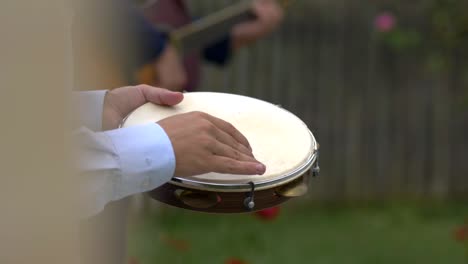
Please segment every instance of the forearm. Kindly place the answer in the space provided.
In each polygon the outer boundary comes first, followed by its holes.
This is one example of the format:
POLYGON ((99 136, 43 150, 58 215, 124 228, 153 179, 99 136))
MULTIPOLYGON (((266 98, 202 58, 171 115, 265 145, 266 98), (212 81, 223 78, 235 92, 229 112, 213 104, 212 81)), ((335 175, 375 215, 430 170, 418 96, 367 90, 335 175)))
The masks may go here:
POLYGON ((85 128, 81 128, 73 134, 77 156, 75 165, 79 176, 79 201, 84 217, 89 217, 101 211, 107 203, 135 194, 148 191, 154 189, 170 180, 174 173, 175 167, 175 158, 170 140, 159 125, 153 123, 151 124, 102 132, 93 132, 85 128))

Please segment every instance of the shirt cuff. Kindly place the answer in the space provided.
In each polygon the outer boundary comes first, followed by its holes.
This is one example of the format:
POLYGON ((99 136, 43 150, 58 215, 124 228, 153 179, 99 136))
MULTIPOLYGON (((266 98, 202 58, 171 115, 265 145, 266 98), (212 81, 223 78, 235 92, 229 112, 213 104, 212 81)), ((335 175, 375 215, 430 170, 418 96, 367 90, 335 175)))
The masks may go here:
POLYGON ((78 120, 75 121, 77 126, 84 126, 94 131, 102 131, 102 118, 103 110, 104 98, 106 94, 107 90, 100 90, 98 91, 90 91, 74 92, 74 96, 73 100, 75 115, 78 120))
POLYGON ((104 132, 110 137, 115 149, 114 157, 118 160, 122 174, 120 179, 121 181, 117 190, 117 195, 121 197, 133 194, 137 190, 140 192, 145 192, 154 189, 167 182, 173 177, 175 170, 175 156, 170 139, 162 128, 156 123, 147 124, 104 132))

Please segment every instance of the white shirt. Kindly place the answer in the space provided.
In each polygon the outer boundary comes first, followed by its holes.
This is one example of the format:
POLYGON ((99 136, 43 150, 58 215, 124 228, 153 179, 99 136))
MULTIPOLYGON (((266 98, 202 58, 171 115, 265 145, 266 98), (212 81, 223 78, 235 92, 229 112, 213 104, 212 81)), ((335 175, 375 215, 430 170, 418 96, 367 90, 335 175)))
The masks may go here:
POLYGON ((169 181, 173 176, 175 168, 175 157, 171 142, 164 130, 156 123, 101 132, 103 103, 106 91, 90 91, 88 92, 78 92, 74 94, 75 109, 79 112, 79 122, 82 126, 73 133, 73 139, 77 144, 76 148, 78 153, 77 164, 80 186, 80 203, 85 217, 89 217, 101 212, 107 203, 135 194, 151 190, 169 181))

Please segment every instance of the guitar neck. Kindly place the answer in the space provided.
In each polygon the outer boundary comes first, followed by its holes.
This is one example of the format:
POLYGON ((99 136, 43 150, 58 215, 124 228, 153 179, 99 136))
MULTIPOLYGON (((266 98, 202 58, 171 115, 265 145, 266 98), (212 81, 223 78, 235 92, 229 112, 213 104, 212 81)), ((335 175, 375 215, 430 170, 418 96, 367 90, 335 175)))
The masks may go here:
POLYGON ((208 44, 212 43, 226 35, 235 24, 254 18, 255 16, 252 10, 252 0, 247 0, 227 7, 175 30, 171 32, 171 40, 181 53, 185 54, 193 50, 199 50, 208 44))
MULTIPOLYGON (((172 42, 178 49, 180 53, 185 54, 193 50, 200 50, 205 46, 214 42, 229 34, 232 27, 240 22, 255 18, 255 15, 253 11, 253 2, 256 0, 238 0, 240 1, 225 8, 172 31, 171 30, 170 37, 172 42)), ((142 9, 151 8, 158 0, 132 0, 142 9)), ((283 8, 287 8, 294 0, 279 0, 277 1, 283 8)))

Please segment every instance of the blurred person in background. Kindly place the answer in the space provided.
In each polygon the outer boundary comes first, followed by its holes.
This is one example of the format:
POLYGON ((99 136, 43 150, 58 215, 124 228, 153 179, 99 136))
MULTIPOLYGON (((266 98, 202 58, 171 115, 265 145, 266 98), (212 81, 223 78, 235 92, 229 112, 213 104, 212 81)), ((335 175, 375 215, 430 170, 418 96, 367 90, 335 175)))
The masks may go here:
MULTIPOLYGON (((173 90, 183 90, 192 91, 196 89, 200 79, 202 59, 219 66, 225 65, 229 60, 234 52, 266 36, 277 28, 283 19, 283 10, 276 0, 256 0, 251 2, 253 2, 252 9, 255 18, 249 21, 243 22, 236 25, 232 28, 230 32, 226 32, 224 37, 209 45, 200 51, 195 50, 186 55, 182 58, 175 47, 168 42, 163 40, 164 46, 160 56, 158 56, 154 63, 154 67, 157 77, 155 85, 173 90)), ((193 19, 184 0, 157 0, 149 6, 144 9, 144 15, 153 24, 158 25, 162 28, 169 28, 174 29, 191 23, 193 19)))
POLYGON ((150 64, 154 66, 154 74, 157 78, 154 83, 145 83, 152 85, 178 91, 192 91, 196 89, 200 78, 201 58, 220 66, 225 65, 235 51, 252 43, 261 38, 266 36, 279 26, 283 18, 283 11, 276 0, 254 0, 252 7, 254 15, 252 19, 235 25, 224 37, 200 50, 195 50, 182 58, 175 47, 169 42, 169 32, 161 29, 168 27, 177 28, 193 21, 190 16, 184 0, 157 0, 150 6, 141 11, 132 0, 105 0, 98 3, 88 0, 81 0, 89 3, 81 6, 75 18, 75 29, 76 49, 83 53, 88 53, 90 57, 77 56, 77 64, 86 66, 76 69, 77 80, 88 82, 74 85, 86 90, 107 89, 129 85, 142 84, 134 75, 146 65, 150 64))

